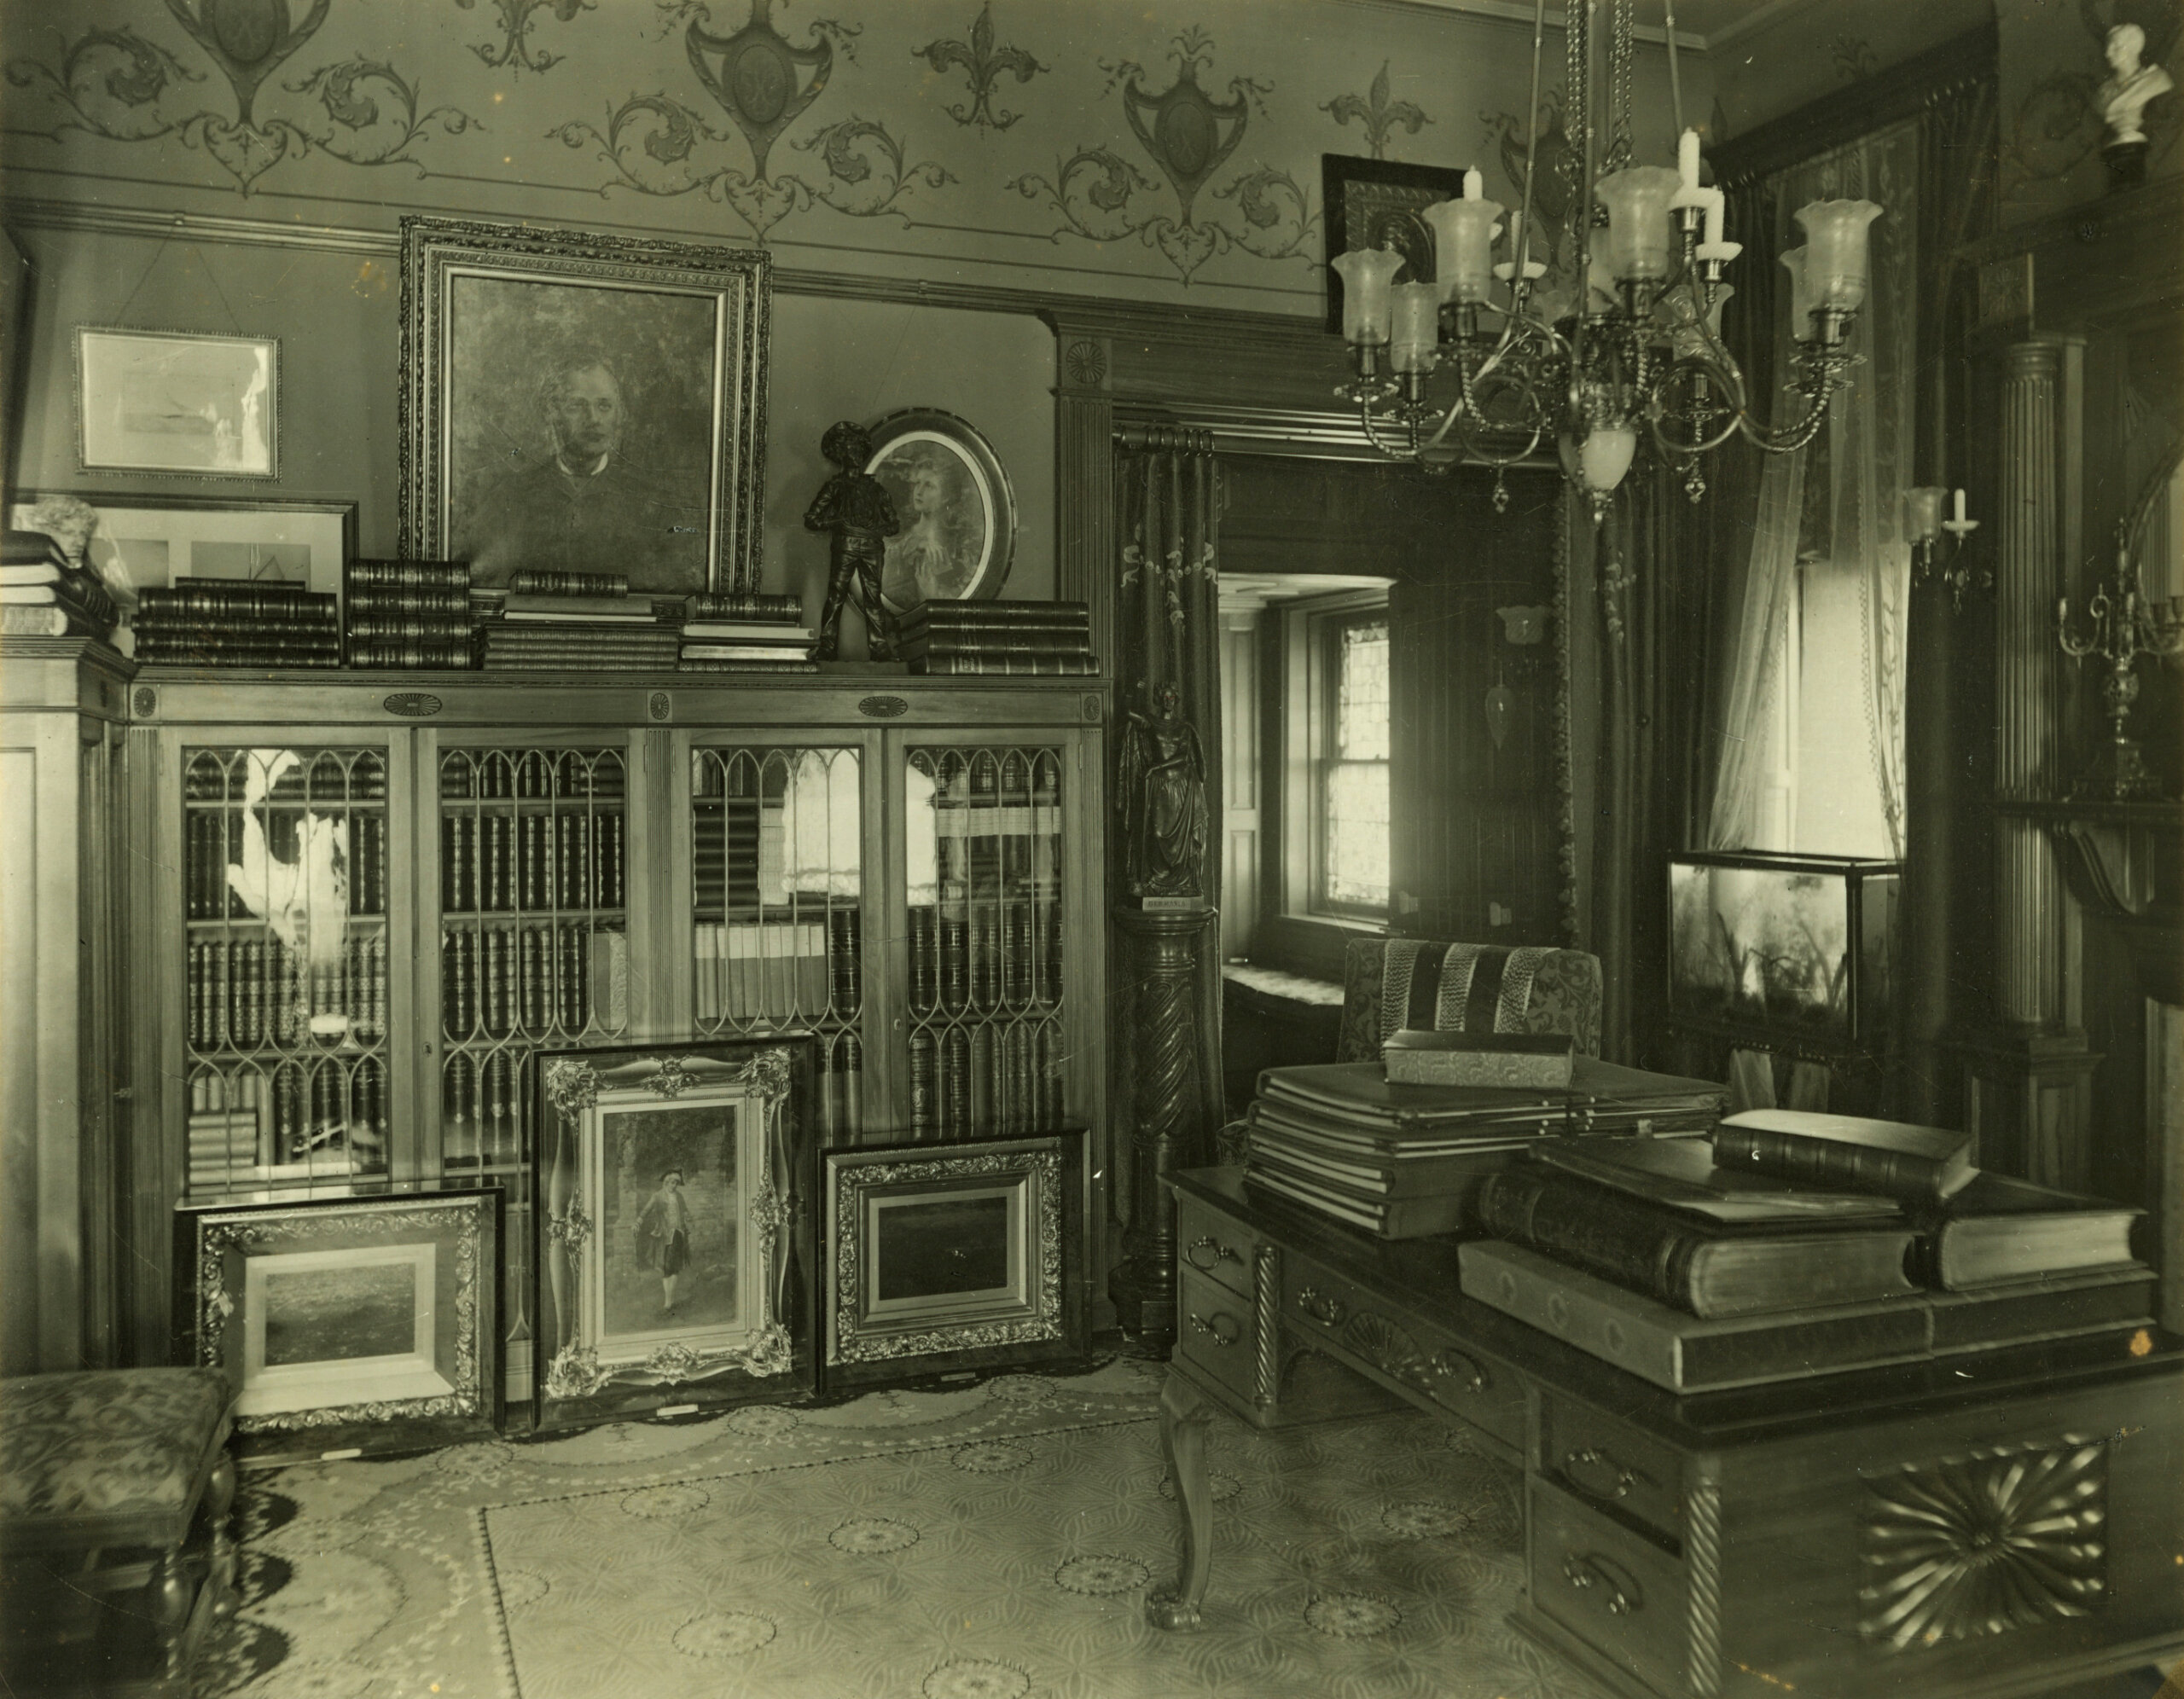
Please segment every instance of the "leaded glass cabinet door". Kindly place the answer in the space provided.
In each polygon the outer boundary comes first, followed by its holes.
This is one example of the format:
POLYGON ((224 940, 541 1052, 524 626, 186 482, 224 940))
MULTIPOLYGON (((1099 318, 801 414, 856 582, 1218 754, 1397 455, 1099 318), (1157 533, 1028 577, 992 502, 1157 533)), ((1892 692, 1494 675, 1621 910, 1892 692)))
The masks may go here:
POLYGON ((699 744, 689 753, 690 1026, 701 1037, 737 1038, 785 1030, 815 1034, 817 1127, 828 1143, 856 1134, 868 1117, 865 960, 868 924, 865 748, 787 742, 699 744))
POLYGON ((406 934, 388 918, 402 912, 407 878, 389 815, 392 753, 386 745, 180 743, 181 1023, 168 1041, 169 1081, 180 1081, 183 1193, 194 1202, 276 1186, 365 1182, 415 1171, 406 1141, 406 1058, 393 1053, 406 1009, 406 934))
POLYGON ((427 906, 434 942, 421 988, 437 1030, 424 1105, 443 1184, 500 1185, 505 1197, 503 1299, 510 1398, 531 1396, 531 1161, 536 1141, 533 1071, 539 1051, 617 1042, 630 1033, 631 995, 630 872, 636 852, 628 806, 630 764, 626 744, 616 739, 529 747, 457 745, 427 737, 433 801, 427 906))
POLYGON ((1082 932, 1065 844, 1081 746, 1072 739, 1018 743, 911 744, 903 753, 906 1110, 902 1122, 914 1136, 948 1139, 1022 1134, 1060 1127, 1075 1111, 1069 1062, 1079 1017, 1071 952, 1082 932))

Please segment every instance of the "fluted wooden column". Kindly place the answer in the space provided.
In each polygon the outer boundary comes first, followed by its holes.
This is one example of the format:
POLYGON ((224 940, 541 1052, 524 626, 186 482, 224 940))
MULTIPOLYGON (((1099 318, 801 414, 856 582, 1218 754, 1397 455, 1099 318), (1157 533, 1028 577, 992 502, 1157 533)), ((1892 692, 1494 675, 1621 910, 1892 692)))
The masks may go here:
POLYGON ((2092 1071, 2100 1060, 2080 1030, 2078 914, 2046 834, 2033 820, 2010 812, 2009 804, 2067 794, 2063 660, 2053 626, 2076 536, 2082 452, 2071 419, 2077 351, 2071 338, 2037 334, 2002 350, 1995 612, 1996 673, 1995 983, 1992 1029, 1968 1048, 1968 1116, 1984 1165, 2049 1184, 2082 1188, 2089 1171, 2092 1071))
MULTIPOLYGON (((2028 800, 2051 794, 2061 776, 2059 652, 2053 630, 2053 611, 2062 587, 2059 391, 2061 348, 2058 339, 2043 338, 2016 344, 2005 353, 1999 551, 1996 593, 1997 792, 2003 800, 2028 800)), ((2003 1021, 2030 1028, 2048 1027, 2060 1018, 2064 1004, 2059 918, 2064 897, 2059 870, 2042 830, 2033 821, 2004 816, 1997 821, 1997 1014, 2003 1021)))

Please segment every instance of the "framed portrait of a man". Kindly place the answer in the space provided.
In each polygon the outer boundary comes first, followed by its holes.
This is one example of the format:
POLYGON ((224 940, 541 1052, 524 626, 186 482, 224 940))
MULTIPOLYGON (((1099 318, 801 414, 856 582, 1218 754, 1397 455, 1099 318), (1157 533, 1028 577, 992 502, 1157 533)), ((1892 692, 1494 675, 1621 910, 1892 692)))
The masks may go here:
POLYGON ((886 540, 880 594, 897 614, 923 601, 989 598, 997 595, 1011 565, 1017 526, 1015 498, 1005 469, 989 441, 963 419, 937 409, 908 409, 886 415, 869 432, 874 453, 864 469, 887 490, 900 524, 897 533, 886 540))
POLYGON ((536 1409, 541 1427, 562 1427, 624 1414, 787 1395, 815 1384, 810 1311, 810 1041, 799 1039, 572 1051, 540 1058, 536 1188, 537 1348, 543 1362, 536 1409))
POLYGON ((411 558, 468 560, 477 586, 504 586, 517 571, 623 574, 633 592, 667 594, 755 589, 759 548, 770 258, 763 252, 415 216, 403 220, 402 534, 411 558))

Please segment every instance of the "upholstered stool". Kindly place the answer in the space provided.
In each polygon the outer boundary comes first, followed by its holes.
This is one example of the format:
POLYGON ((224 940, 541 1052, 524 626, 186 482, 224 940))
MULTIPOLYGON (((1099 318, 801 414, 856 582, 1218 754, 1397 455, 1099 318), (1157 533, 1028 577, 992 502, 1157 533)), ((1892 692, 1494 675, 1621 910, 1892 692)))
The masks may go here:
POLYGON ((224 1375, 212 1369, 160 1368, 16 1377, 0 1381, 0 1560, 6 1574, 5 1690, 187 1695, 195 1653, 212 1621, 235 1609, 236 1551, 227 1522, 235 1486, 235 1464, 226 1448, 235 1396, 224 1375))

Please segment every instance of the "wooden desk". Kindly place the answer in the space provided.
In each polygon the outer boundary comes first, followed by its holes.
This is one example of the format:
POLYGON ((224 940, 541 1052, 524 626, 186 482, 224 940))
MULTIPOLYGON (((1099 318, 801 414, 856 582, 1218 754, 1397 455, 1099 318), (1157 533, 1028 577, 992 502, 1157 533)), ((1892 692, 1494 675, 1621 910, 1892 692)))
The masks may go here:
POLYGON ((2169 1335, 2106 1336, 1687 1398, 1664 1392, 1462 1296, 1450 1241, 1382 1242, 1245 1193, 1238 1168, 1176 1175, 1179 1339, 1162 1402, 1162 1431, 1182 1512, 1182 1563, 1176 1585, 1148 1600, 1148 1618, 1162 1628, 1194 1626, 1209 1583, 1211 1517, 1204 1436, 1215 1405, 1264 1428, 1404 1403, 1467 1426, 1478 1445, 1525 1470, 1526 1594, 1515 1624, 1612 1690, 1641 1699, 2008 1699, 2184 1653, 2184 1341, 2169 1335))

